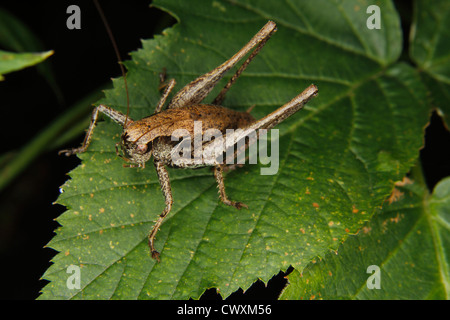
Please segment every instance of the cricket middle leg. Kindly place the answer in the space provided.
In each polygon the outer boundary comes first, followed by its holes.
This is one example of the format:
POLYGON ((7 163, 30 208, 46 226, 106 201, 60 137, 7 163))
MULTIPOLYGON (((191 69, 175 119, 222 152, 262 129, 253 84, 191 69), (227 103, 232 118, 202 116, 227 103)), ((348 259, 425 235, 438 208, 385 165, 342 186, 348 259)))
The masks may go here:
POLYGON ((159 252, 155 249, 154 245, 155 237, 163 221, 167 215, 171 211, 173 200, 170 183, 169 176, 167 170, 164 165, 160 162, 155 161, 155 165, 159 179, 161 189, 165 197, 165 208, 158 218, 155 224, 151 230, 148 235, 148 244, 150 248, 152 258, 157 260, 158 262, 160 261, 159 256, 160 256, 159 252))
POLYGON ((222 165, 218 165, 214 167, 214 175, 218 185, 220 198, 223 203, 227 205, 235 207, 235 208, 240 209, 243 207, 247 208, 249 207, 245 204, 240 202, 232 201, 230 200, 226 194, 223 175, 223 167, 222 165))

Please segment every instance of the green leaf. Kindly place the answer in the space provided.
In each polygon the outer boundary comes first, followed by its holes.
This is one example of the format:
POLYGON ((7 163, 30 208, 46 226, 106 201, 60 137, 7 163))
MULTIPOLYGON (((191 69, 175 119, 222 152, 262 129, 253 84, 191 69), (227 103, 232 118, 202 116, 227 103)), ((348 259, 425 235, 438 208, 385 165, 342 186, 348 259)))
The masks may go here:
MULTIPOLYGON (((36 35, 30 30, 26 24, 9 12, 4 9, 0 8, 0 45, 3 49, 16 52, 41 52, 45 50, 44 46, 36 35)), ((63 104, 64 98, 57 82, 50 63, 46 61, 37 65, 37 70, 46 80, 54 92, 57 99, 60 104, 63 104)))
POLYGON ((421 76, 431 94, 432 103, 439 113, 444 119, 448 127, 450 124, 450 33, 450 2, 443 0, 437 0, 431 5, 426 1, 415 1, 414 6, 414 19, 411 31, 411 40, 410 53, 411 57, 417 64, 421 72, 421 76))
MULTIPOLYGON (((119 141, 121 128, 108 120, 98 124, 90 149, 80 156, 83 164, 72 171, 57 202, 69 209, 56 220, 62 225, 48 246, 59 251, 43 278, 51 281, 43 290, 42 299, 63 298, 86 299, 176 299, 199 298, 207 288, 217 288, 224 298, 239 288, 246 289, 258 278, 266 282, 275 274, 291 266, 300 271, 313 260, 337 248, 349 235, 357 232, 391 193, 394 182, 402 179, 417 159, 429 113, 424 88, 416 71, 410 66, 397 62, 401 49, 401 34, 398 15, 390 1, 377 1, 382 9, 382 29, 369 30, 366 26, 366 6, 357 1, 290 1, 281 5, 272 1, 203 1, 159 0, 154 5, 173 14, 179 20, 176 25, 153 39, 143 41, 143 48, 132 54, 132 60, 126 62, 132 107, 130 115, 134 120, 150 115, 158 101, 159 72, 165 67, 169 78, 175 78, 179 88, 233 56, 270 18, 278 23, 278 30, 229 92, 223 105, 236 110, 244 110, 255 104, 252 114, 258 119, 287 102, 313 82, 319 87, 319 96, 309 103, 306 108, 280 125, 279 173, 272 176, 260 176, 261 165, 248 165, 227 174, 225 182, 229 198, 247 203, 250 209, 237 211, 220 203, 211 169, 189 170, 169 170, 175 203, 157 236, 156 247, 161 253, 161 263, 156 263, 150 258, 146 235, 165 206, 155 171, 150 165, 143 170, 124 168, 115 153, 114 144, 119 141), (72 264, 81 266, 81 289, 68 289, 66 268, 72 264)), ((101 102, 125 112, 126 102, 122 79, 114 80, 115 87, 101 102)), ((225 81, 205 101, 211 101, 225 81)))
POLYGON ((4 79, 3 75, 11 72, 23 69, 27 67, 35 65, 43 61, 53 54, 53 51, 49 51, 40 53, 16 53, 0 50, 0 81, 4 79))
POLYGON ((301 273, 296 270, 288 276, 289 284, 285 289, 280 298, 289 300, 298 299, 444 299, 450 299, 450 262, 449 258, 450 246, 450 178, 446 178, 437 185, 430 196, 425 185, 406 180, 408 184, 398 187, 396 194, 400 197, 399 201, 385 204, 382 211, 357 235, 350 237, 339 249, 337 254, 331 252, 322 260, 309 266, 301 273), (380 267, 379 289, 368 289, 367 282, 372 283, 371 273, 366 270, 371 264, 380 267))

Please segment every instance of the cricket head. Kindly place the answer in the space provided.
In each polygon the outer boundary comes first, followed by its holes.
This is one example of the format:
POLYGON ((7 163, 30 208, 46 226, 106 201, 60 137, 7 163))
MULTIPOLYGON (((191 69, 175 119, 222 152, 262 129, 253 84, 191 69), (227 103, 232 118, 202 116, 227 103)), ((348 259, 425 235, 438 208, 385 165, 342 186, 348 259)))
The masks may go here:
POLYGON ((131 135, 126 128, 121 137, 121 142, 116 145, 116 154, 126 161, 131 163, 136 164, 140 167, 144 167, 145 162, 149 161, 152 155, 152 142, 145 139, 137 139, 133 137, 135 135, 131 135), (122 154, 119 153, 119 145, 122 152, 122 154))
POLYGON ((118 155, 128 162, 138 164, 139 167, 144 167, 145 162, 149 161, 152 156, 157 160, 167 159, 170 155, 172 143, 171 143, 172 127, 175 125, 176 121, 165 113, 161 112, 136 121, 131 121, 124 127, 120 142, 116 148, 116 152, 120 149, 118 147, 119 145, 123 155, 118 155))

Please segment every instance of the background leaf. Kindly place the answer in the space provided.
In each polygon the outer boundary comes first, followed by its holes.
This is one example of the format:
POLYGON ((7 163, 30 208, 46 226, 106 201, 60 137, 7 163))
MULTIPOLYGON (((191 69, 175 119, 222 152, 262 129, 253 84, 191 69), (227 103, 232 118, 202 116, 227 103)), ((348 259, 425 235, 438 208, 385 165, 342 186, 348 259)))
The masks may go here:
MULTIPOLYGON (((39 39, 28 26, 8 11, 0 7, 0 44, 4 49, 16 52, 41 52, 46 49, 39 39)), ((60 104, 64 104, 64 98, 55 77, 54 73, 50 64, 46 62, 37 65, 37 70, 45 79, 48 82, 60 104)))
POLYGON ((443 0, 437 0, 431 5, 425 1, 414 1, 414 18, 411 33, 411 40, 410 53, 411 57, 417 64, 421 72, 421 76, 431 94, 431 97, 433 105, 444 119, 448 128, 449 125, 450 103, 450 19, 450 2, 443 0))
MULTIPOLYGON (((270 1, 190 1, 168 0, 156 1, 155 5, 174 14, 179 24, 151 40, 143 40, 143 48, 132 54, 132 60, 126 63, 132 104, 131 116, 136 119, 150 115, 158 100, 158 73, 166 66, 169 78, 176 77, 178 88, 226 60, 242 46, 271 18, 277 22, 278 30, 228 95, 223 105, 241 111, 256 103, 253 113, 256 119, 284 104, 312 82, 318 85, 320 94, 307 107, 280 126, 280 166, 277 176, 260 176, 260 165, 250 165, 226 175, 228 196, 249 205, 249 210, 237 210, 222 205, 218 200, 216 185, 210 170, 171 170, 170 174, 175 202, 171 214, 165 221, 157 237, 156 245, 161 253, 161 264, 156 264, 149 256, 146 236, 164 205, 155 172, 150 166, 144 170, 122 168, 122 161, 115 156, 114 147, 120 136, 121 128, 107 120, 99 124, 89 151, 81 155, 82 165, 70 173, 71 179, 62 187, 65 191, 57 201, 70 209, 57 219, 61 226, 49 246, 60 252, 43 277, 51 281, 43 290, 42 299, 59 298, 140 298, 144 299, 199 298, 206 288, 214 287, 225 297, 240 287, 246 290, 258 277, 266 282, 275 274, 291 266, 300 271, 313 260, 338 247, 349 235, 356 233, 390 194, 395 181, 401 180, 417 159, 429 113, 424 88, 416 71, 410 66, 397 62, 401 49, 401 34, 398 17, 390 0, 377 2, 382 9, 382 30, 369 30, 366 26, 367 15, 365 9, 371 2, 291 1, 279 6, 270 1), (81 290, 68 290, 66 269, 70 264, 81 265, 81 290)), ((107 92, 103 103, 123 111, 126 105, 122 79, 114 80, 115 89, 107 92)))
POLYGON ((51 55, 53 54, 53 51, 49 51, 40 53, 17 53, 0 50, 0 81, 4 79, 3 75, 7 73, 23 69, 27 67, 35 65, 43 61, 51 55))
POLYGON ((448 255, 450 248, 449 228, 450 224, 450 178, 446 178, 437 185, 431 195, 423 184, 406 180, 406 185, 397 187, 397 194, 401 199, 390 204, 386 203, 383 208, 368 225, 364 227, 358 235, 350 237, 338 251, 338 254, 330 253, 321 261, 307 267, 301 274, 297 270, 289 275, 289 284, 281 295, 281 299, 410 299, 418 300, 425 299, 450 299, 450 263, 448 255), (380 266, 380 289, 368 289, 366 283, 370 275, 366 271, 370 265, 380 266))

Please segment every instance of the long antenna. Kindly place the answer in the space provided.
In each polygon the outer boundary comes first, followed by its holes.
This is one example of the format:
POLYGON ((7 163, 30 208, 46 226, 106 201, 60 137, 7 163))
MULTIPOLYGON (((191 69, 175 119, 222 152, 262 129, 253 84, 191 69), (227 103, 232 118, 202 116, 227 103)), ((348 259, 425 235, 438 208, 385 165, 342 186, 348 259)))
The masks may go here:
POLYGON ((104 25, 110 39, 112 43, 116 56, 118 60, 124 81, 126 93, 127 103, 127 107, 126 118, 124 123, 124 127, 125 129, 128 122, 129 110, 130 106, 129 99, 129 95, 126 75, 122 60, 120 56, 119 50, 112 32, 107 20, 101 7, 97 0, 94 0, 94 3, 99 13, 104 25))

